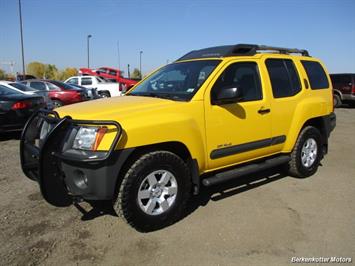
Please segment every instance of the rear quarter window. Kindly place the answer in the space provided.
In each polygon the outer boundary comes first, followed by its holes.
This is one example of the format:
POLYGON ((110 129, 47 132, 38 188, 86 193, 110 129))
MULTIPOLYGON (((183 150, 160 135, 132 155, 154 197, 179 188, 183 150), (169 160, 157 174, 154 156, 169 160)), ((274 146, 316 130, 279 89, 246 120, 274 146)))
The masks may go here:
POLYGON ((311 89, 325 89, 329 88, 329 83, 325 72, 322 66, 317 62, 311 61, 301 60, 301 62, 307 74, 310 84, 311 89))

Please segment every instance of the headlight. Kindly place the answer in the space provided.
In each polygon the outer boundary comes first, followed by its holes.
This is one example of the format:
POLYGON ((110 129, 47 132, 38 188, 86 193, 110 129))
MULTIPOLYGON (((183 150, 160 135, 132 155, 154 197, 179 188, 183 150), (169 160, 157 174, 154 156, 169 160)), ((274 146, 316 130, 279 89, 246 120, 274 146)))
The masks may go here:
POLYGON ((40 140, 44 140, 49 133, 53 127, 53 125, 44 120, 42 124, 42 126, 40 132, 40 140))
POLYGON ((73 147, 75 149, 96 151, 104 135, 107 131, 107 127, 80 127, 75 137, 72 148, 73 147))

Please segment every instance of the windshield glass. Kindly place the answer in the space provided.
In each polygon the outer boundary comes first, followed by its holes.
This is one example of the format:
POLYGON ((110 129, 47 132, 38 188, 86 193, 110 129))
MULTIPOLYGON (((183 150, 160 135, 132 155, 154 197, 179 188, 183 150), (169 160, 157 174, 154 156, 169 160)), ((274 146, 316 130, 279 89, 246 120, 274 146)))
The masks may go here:
POLYGON ((175 63, 165 66, 149 77, 140 84, 132 91, 126 95, 143 96, 165 98, 176 100, 180 100, 187 101, 191 99, 211 73, 221 61, 219 60, 201 60, 197 61, 175 63))
POLYGON ((65 90, 76 90, 78 89, 73 86, 69 84, 57 81, 52 80, 50 81, 49 82, 65 90))
POLYGON ((26 92, 32 91, 36 91, 36 90, 23 84, 19 83, 9 83, 9 85, 11 85, 13 87, 22 91, 28 91, 26 92))

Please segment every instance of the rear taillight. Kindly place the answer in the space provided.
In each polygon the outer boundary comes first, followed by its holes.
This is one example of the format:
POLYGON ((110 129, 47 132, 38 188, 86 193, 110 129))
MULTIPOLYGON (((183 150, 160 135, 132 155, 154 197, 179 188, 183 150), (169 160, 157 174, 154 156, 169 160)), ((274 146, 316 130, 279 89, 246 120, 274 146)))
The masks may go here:
POLYGON ((355 95, 355 84, 353 84, 352 87, 352 94, 355 95))
POLYGON ((11 108, 13 110, 18 110, 30 108, 32 105, 32 103, 28 101, 20 101, 15 103, 14 103, 11 108))

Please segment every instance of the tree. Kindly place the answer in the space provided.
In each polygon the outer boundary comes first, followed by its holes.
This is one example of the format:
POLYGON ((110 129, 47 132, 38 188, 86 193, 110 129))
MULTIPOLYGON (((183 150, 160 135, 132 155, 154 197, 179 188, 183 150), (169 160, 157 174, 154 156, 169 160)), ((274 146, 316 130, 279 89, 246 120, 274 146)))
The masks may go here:
POLYGON ((45 69, 45 65, 42 63, 35 61, 36 62, 32 62, 27 65, 27 74, 33 75, 34 76, 38 78, 42 78, 44 77, 45 69))
POLYGON ((55 65, 50 64, 46 64, 44 68, 44 78, 49 79, 57 79, 58 77, 58 70, 55 65))
POLYGON ((71 67, 67 68, 60 72, 57 77, 60 80, 65 80, 70 77, 73 76, 79 75, 78 74, 78 70, 75 68, 69 68, 71 67))
POLYGON ((6 74, 4 70, 0 69, 0 80, 4 80, 6 78, 6 74))
POLYGON ((139 70, 140 69, 135 68, 134 69, 131 75, 131 78, 136 79, 140 79, 141 78, 141 74, 139 70))

